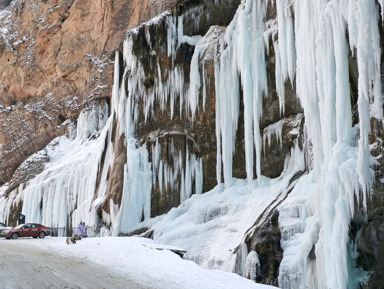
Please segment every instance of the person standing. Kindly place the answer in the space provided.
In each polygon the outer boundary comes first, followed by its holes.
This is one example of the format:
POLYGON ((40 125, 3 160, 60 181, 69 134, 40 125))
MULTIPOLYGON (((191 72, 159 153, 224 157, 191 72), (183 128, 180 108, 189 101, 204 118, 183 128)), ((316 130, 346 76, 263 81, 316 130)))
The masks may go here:
POLYGON ((77 231, 77 235, 80 237, 84 236, 83 235, 84 229, 83 223, 81 221, 78 225, 77 231))
POLYGON ((85 222, 82 222, 83 233, 82 237, 87 237, 87 231, 88 225, 85 225, 85 222))

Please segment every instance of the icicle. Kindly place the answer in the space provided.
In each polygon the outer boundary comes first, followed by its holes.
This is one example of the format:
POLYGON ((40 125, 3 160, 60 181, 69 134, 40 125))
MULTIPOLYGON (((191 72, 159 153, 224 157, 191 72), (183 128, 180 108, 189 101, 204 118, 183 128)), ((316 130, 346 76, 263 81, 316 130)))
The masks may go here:
POLYGON ((215 111, 216 121, 216 125, 215 129, 216 135, 216 160, 217 158, 216 165, 216 177, 219 188, 222 182, 222 169, 221 138, 221 122, 220 124, 221 116, 221 103, 219 95, 216 93, 221 90, 220 89, 220 83, 219 79, 221 78, 219 65, 215 61, 215 80, 216 100, 215 111))
POLYGON ((282 146, 282 130, 285 119, 283 119, 265 128, 263 132, 263 149, 265 153, 265 145, 267 141, 268 146, 270 146, 271 142, 272 135, 275 135, 276 139, 277 142, 281 144, 279 145, 282 146))
POLYGON ((295 70, 295 44, 293 24, 291 8, 291 1, 285 0, 276 0, 277 17, 278 25, 278 45, 274 44, 274 48, 276 56, 276 84, 277 92, 279 97, 280 109, 281 112, 284 112, 285 106, 285 93, 284 82, 289 78, 292 85, 294 80, 295 70))
POLYGON ((195 176, 195 182, 196 194, 202 194, 203 192, 203 183, 204 179, 203 168, 203 162, 201 158, 199 158, 196 160, 195 171, 196 169, 195 176))
POLYGON ((378 15, 378 8, 375 1, 363 0, 358 2, 358 10, 357 19, 358 25, 357 56, 359 73, 358 104, 360 124, 360 131, 359 150, 358 163, 359 181, 363 189, 363 204, 365 209, 365 202, 366 194, 369 190, 371 182, 371 177, 369 165, 370 154, 368 137, 370 132, 370 108, 369 103, 372 98, 372 116, 381 119, 383 118, 380 70, 380 66, 381 50, 379 40, 379 33, 377 25, 378 15))
POLYGON ((251 280, 256 282, 256 278, 260 275, 260 263, 258 254, 254 251, 250 251, 246 258, 246 265, 244 272, 245 272, 245 276, 244 277, 248 278, 251 280))
MULTIPOLYGON (((113 235, 117 235, 121 232, 128 232, 133 231, 140 222, 150 217, 150 198, 152 187, 152 172, 151 165, 148 161, 149 157, 148 152, 145 146, 139 147, 134 136, 135 115, 137 114, 135 110, 135 92, 134 88, 137 83, 136 75, 131 73, 131 77, 128 77, 128 99, 125 93, 125 82, 123 81, 117 98, 123 99, 127 99, 125 114, 118 120, 123 123, 125 139, 127 150, 127 162, 124 168, 124 180, 122 202, 117 217, 116 225, 113 229, 113 235)), ((128 61, 136 62, 131 53, 131 49, 129 46, 129 41, 126 41, 128 51, 124 50, 125 57, 127 66, 126 70, 132 63, 128 61)))
POLYGON ((148 27, 146 27, 145 30, 145 36, 148 47, 149 45, 150 50, 152 50, 151 37, 148 27))
POLYGON ((172 56, 175 54, 177 42, 177 29, 176 20, 175 16, 170 16, 166 18, 167 28, 167 49, 168 57, 172 56))
MULTIPOLYGON (((202 46, 198 43, 195 48, 191 63, 190 75, 190 79, 189 98, 188 97, 189 103, 189 108, 191 112, 192 117, 194 118, 198 107, 198 99, 199 99, 201 83, 199 69, 199 60, 201 51, 204 47, 204 42, 202 46)), ((204 73, 203 76, 204 78, 204 73)))
POLYGON ((379 1, 381 8, 381 18, 383 22, 384 20, 384 0, 379 0, 379 1))
POLYGON ((216 114, 216 122, 220 122, 218 138, 221 137, 221 146, 225 186, 228 187, 232 185, 232 156, 234 152, 234 148, 239 111, 239 105, 240 77, 243 94, 244 110, 244 136, 246 160, 246 169, 248 182, 251 187, 253 179, 254 157, 254 145, 256 153, 256 171, 258 176, 261 177, 261 168, 260 163, 262 143, 260 133, 259 120, 261 116, 262 102, 263 94, 268 95, 265 55, 264 30, 264 22, 266 10, 266 6, 264 2, 260 1, 247 1, 243 4, 243 9, 239 9, 233 21, 228 27, 224 39, 228 47, 222 52, 219 63, 215 72, 215 78, 219 79, 216 86, 216 96, 220 112, 216 114))
POLYGON ((316 17, 312 3, 305 1, 295 1, 295 28, 297 56, 296 87, 298 96, 304 109, 307 130, 309 133, 309 137, 313 142, 314 165, 316 173, 320 174, 323 157, 321 128, 319 130, 320 118, 320 114, 318 104, 319 102, 318 93, 316 89, 316 58, 315 39, 316 35, 315 28, 316 17))
POLYGON ((202 73, 203 79, 203 112, 205 112, 205 107, 207 96, 206 79, 208 77, 205 71, 205 65, 203 62, 203 69, 202 73))

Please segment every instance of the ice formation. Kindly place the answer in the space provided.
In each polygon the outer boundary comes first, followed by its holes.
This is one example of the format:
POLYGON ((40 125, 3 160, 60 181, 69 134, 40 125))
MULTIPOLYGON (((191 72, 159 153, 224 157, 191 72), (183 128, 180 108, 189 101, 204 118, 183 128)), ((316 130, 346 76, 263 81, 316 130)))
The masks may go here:
MULTIPOLYGON (((304 1, 296 1, 294 6, 297 61, 297 92, 304 109, 307 131, 313 145, 313 159, 317 182, 316 202, 314 215, 320 227, 316 248, 317 288, 348 288, 348 266, 347 262, 349 222, 354 213, 354 202, 355 198, 359 201, 361 195, 363 208, 371 184, 370 155, 368 141, 370 116, 382 118, 381 92, 380 73, 380 59, 381 51, 378 41, 378 8, 373 1, 319 1, 311 3, 304 1), (356 129, 352 124, 349 84, 348 53, 357 52, 359 75, 359 91, 358 102, 360 123, 359 124, 359 143, 355 144, 356 129), (374 88, 370 89, 368 83, 372 83, 374 88), (350 40, 348 45, 346 31, 350 40), (371 116, 369 102, 373 103, 371 107, 371 116)), ((301 288, 309 283, 303 277, 299 284, 301 288)), ((303 272, 303 276, 310 277, 308 272, 303 272)), ((305 230, 312 230, 311 225, 305 230)))
MULTIPOLYGON (((194 193, 201 194, 203 186, 203 168, 202 159, 187 150, 185 155, 170 143, 168 148, 173 158, 173 164, 165 163, 160 158, 161 146, 158 140, 162 134, 153 136, 158 139, 152 147, 152 152, 147 152, 146 144, 140 145, 133 134, 140 113, 144 114, 146 121, 154 114, 154 102, 158 103, 161 109, 170 109, 172 118, 174 103, 178 97, 180 102, 180 114, 193 112, 198 104, 190 105, 185 96, 189 89, 183 78, 183 72, 175 65, 170 71, 162 70, 157 62, 158 77, 152 90, 148 92, 143 85, 144 69, 132 50, 134 37, 138 31, 132 30, 124 43, 123 63, 120 63, 118 52, 115 61, 115 78, 112 94, 111 113, 108 118, 108 106, 95 106, 83 111, 77 122, 77 129, 69 132, 70 138, 62 137, 56 140, 48 147, 50 161, 46 164, 45 171, 0 201, 4 214, 4 220, 7 220, 11 206, 16 205, 22 198, 24 202, 22 212, 29 221, 40 222, 53 227, 75 227, 82 220, 91 226, 100 225, 100 221, 110 224, 110 234, 117 235, 121 232, 131 232, 144 220, 150 218, 151 198, 152 186, 158 182, 161 192, 170 188, 180 192, 180 200, 184 201, 194 193), (111 168, 114 157, 112 135, 114 118, 117 120, 117 128, 120 135, 124 135, 127 152, 127 158, 124 170, 124 185, 121 205, 116 205, 111 199, 109 213, 103 212, 103 219, 99 220, 98 210, 100 205, 105 201, 108 184, 108 173, 111 168), (125 68, 120 80, 120 67, 125 68), (139 100, 143 101, 143 107, 138 107, 139 100), (151 153, 152 162, 148 161, 151 153), (69 153, 70 159, 66 159, 69 153)), ((168 12, 151 21, 155 22, 165 18, 170 27, 179 33, 178 37, 183 37, 182 33, 172 21, 172 17, 168 12)), ((178 43, 177 35, 168 35, 168 40, 172 42, 172 37, 176 36, 174 46, 178 43)), ((151 34, 146 30, 146 40, 150 42, 151 34)), ((177 130, 173 135, 183 134, 177 130)))
MULTIPOLYGON (((106 198, 108 172, 114 158, 111 140, 112 125, 115 117, 120 135, 124 135, 127 149, 122 202, 119 206, 110 201, 110 214, 103 213, 103 221, 109 224, 113 235, 137 229, 141 221, 154 227, 158 241, 170 243, 184 247, 187 239, 189 245, 188 252, 195 261, 205 267, 234 271, 235 261, 229 250, 243 243, 241 254, 241 272, 254 279, 258 273, 259 260, 256 251, 247 252, 243 238, 263 207, 278 200, 285 200, 276 208, 280 211, 279 225, 282 231, 281 246, 284 252, 279 275, 279 286, 283 288, 355 288, 367 275, 351 275, 351 259, 353 255, 348 234, 356 203, 365 210, 372 183, 371 161, 368 138, 371 118, 383 119, 380 65, 379 5, 373 0, 289 0, 261 1, 243 0, 230 26, 209 31, 206 36, 186 36, 183 32, 183 20, 195 14, 194 28, 198 29, 201 6, 197 7, 180 16, 164 13, 150 23, 165 21, 168 41, 162 49, 173 61, 180 44, 187 43, 196 47, 191 63, 190 82, 186 84, 183 69, 172 62, 171 68, 162 68, 159 61, 151 65, 158 72, 151 90, 144 87, 145 68, 133 50, 138 29, 129 32, 124 43, 123 63, 119 63, 118 52, 115 61, 115 80, 112 94, 111 115, 107 118, 108 107, 100 107, 82 112, 74 139, 59 138, 50 145, 50 160, 44 172, 4 198, 0 191, 0 211, 6 221, 11 206, 24 199, 23 212, 29 220, 52 226, 75 226, 80 221, 96 225, 98 207, 106 198), (209 193, 199 196, 203 191, 203 159, 187 150, 185 156, 171 143, 172 162, 166 163, 161 159, 161 132, 153 133, 149 149, 137 140, 134 133, 140 112, 148 122, 158 109, 170 111, 170 119, 187 115, 193 119, 197 113, 204 113, 206 96, 206 77, 203 58, 212 43, 216 45, 213 57, 215 64, 217 165, 216 170, 218 186, 209 193), (260 132, 263 99, 268 96, 267 57, 272 44, 276 61, 275 78, 281 113, 285 112, 285 85, 294 85, 304 112, 306 143, 301 146, 296 142, 285 162, 285 170, 280 178, 270 180, 262 176, 261 163, 262 150, 270 143, 273 135, 281 143, 283 121, 271 125, 260 132), (151 189, 157 184, 161 192, 169 188, 180 191, 181 206, 160 219, 150 219, 151 189), (232 165, 241 101, 244 105, 244 138, 247 181, 233 179, 232 165), (358 77, 358 125, 353 125, 348 63, 351 56, 357 59, 358 77), (277 18, 266 20, 268 5, 276 5, 277 18), (292 185, 289 181, 297 171, 308 172, 292 185), (217 41, 208 41, 214 33, 217 41), (220 246, 208 246, 218 241, 220 246), (212 232, 220 234, 220 241, 212 232), (225 183, 221 187, 221 175, 225 183)), ((153 36, 147 28, 145 38, 150 49, 153 36)))
MULTIPOLYGON (((246 1, 238 10, 234 19, 228 27, 225 34, 224 40, 227 45, 217 62, 215 75, 216 83, 216 114, 218 151, 222 151, 222 158, 225 187, 230 187, 232 183, 232 158, 239 114, 240 96, 240 86, 243 92, 244 112, 244 137, 246 156, 246 164, 247 178, 250 186, 253 180, 254 152, 254 145, 256 153, 256 175, 261 176, 260 160, 261 156, 260 118, 262 113, 262 100, 264 95, 268 95, 266 64, 265 45, 263 36, 265 23, 266 3, 262 1, 246 1)), ((221 175, 217 175, 217 181, 221 183, 221 175)), ((221 173, 221 168, 217 168, 217 172, 221 173)), ((220 158, 217 165, 221 167, 220 158)))
MULTIPOLYGON (((296 253, 301 252, 298 256, 293 257, 289 254, 291 247, 284 245, 285 253, 280 270, 280 285, 284 288, 344 288, 356 286, 348 275, 348 239, 349 223, 355 211, 355 198, 364 209, 372 180, 368 136, 370 132, 370 117, 382 119, 382 101, 380 71, 380 51, 378 23, 379 18, 377 4, 373 1, 300 1, 276 0, 277 28, 265 24, 266 1, 243 1, 224 37, 225 44, 216 68, 217 93, 218 151, 221 147, 225 184, 227 188, 231 186, 232 157, 237 126, 240 85, 243 93, 244 111, 246 162, 248 182, 253 181, 254 149, 256 153, 256 173, 261 176, 260 163, 261 140, 259 124, 263 96, 268 95, 264 49, 270 39, 263 34, 271 35, 276 55, 276 85, 282 111, 284 111, 284 82, 288 80, 292 83, 296 74, 296 91, 304 110, 306 131, 312 146, 311 152, 316 184, 315 203, 307 202, 304 208, 306 221, 296 253), (348 59, 350 54, 357 54, 359 75, 358 86, 358 110, 360 122, 358 126, 352 127, 352 107, 350 96, 348 59), (309 253, 315 247, 316 267, 307 261, 309 253), (318 274, 312 274, 311 270, 316 270, 318 274)), ((264 142, 270 138, 272 127, 266 130, 264 142)), ((220 162, 216 172, 221 173, 220 162)), ((286 225, 281 217, 281 227, 286 225)))
POLYGON ((281 145, 282 145, 282 127, 285 120, 286 119, 283 119, 265 128, 263 132, 263 148, 264 152, 265 150, 266 145, 270 146, 273 134, 275 137, 277 142, 281 145))

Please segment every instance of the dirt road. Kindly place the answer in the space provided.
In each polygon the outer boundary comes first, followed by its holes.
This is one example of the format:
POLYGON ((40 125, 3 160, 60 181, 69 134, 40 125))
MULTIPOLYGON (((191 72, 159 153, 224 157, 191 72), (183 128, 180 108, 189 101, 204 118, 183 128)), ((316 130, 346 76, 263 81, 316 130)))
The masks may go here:
MULTIPOLYGON (((133 280, 129 280, 115 274, 107 269, 90 262, 85 259, 80 259, 62 256, 51 253, 33 246, 26 246, 19 240, 7 240, 0 238, 0 289, 51 288, 66 288, 71 289, 82 288, 100 288, 111 289, 109 288, 140 289, 148 289, 133 280)), ((40 240, 36 239, 37 243, 40 240)))

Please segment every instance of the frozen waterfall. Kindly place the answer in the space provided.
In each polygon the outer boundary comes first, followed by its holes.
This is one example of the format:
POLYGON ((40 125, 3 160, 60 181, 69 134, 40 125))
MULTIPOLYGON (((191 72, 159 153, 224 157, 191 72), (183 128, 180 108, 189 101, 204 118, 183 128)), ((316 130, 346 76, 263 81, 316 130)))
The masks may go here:
MULTIPOLYGON (((355 198, 363 208, 369 194, 372 179, 368 138, 370 131, 370 116, 382 120, 382 101, 380 71, 380 61, 381 53, 378 28, 379 10, 375 1, 300 1, 276 0, 277 14, 277 23, 266 25, 265 20, 266 8, 269 1, 243 1, 224 37, 225 45, 217 64, 216 72, 218 113, 217 113, 219 148, 222 152, 222 158, 226 188, 231 186, 232 172, 232 157, 237 126, 240 91, 241 86, 244 105, 245 143, 248 181, 252 182, 254 166, 254 149, 256 153, 256 172, 260 177, 260 152, 262 147, 259 124, 263 97, 268 96, 265 57, 266 48, 272 40, 276 56, 276 85, 282 112, 284 109, 284 81, 296 82, 296 91, 304 110, 306 130, 312 146, 312 160, 316 181, 314 202, 307 202, 311 217, 307 219, 300 244, 294 244, 301 257, 292 258, 289 247, 285 245, 285 254, 280 269, 280 285, 284 288, 348 288, 348 270, 349 223, 355 211, 355 198), (350 97, 348 60, 350 55, 357 55, 359 75, 358 88, 358 110, 360 122, 357 126, 352 125, 352 106, 350 97), (316 256, 316 268, 309 264, 308 255, 314 245, 316 256)), ((282 217, 281 226, 285 227, 282 217)))
MULTIPOLYGON (((183 31, 183 18, 203 13, 199 6, 179 16, 166 12, 139 28, 129 31, 123 45, 123 55, 116 51, 113 91, 109 116, 107 103, 82 111, 72 138, 61 137, 53 141, 44 151, 50 157, 44 171, 4 199, 0 190, 0 211, 7 220, 11 206, 23 200, 22 211, 28 220, 55 227, 74 226, 82 220, 90 225, 105 224, 105 236, 131 232, 144 224, 157 227, 159 240, 183 242, 178 232, 166 233, 172 230, 151 219, 151 196, 153 188, 157 186, 160 194, 168 190, 178 191, 182 205, 161 219, 177 226, 181 218, 186 223, 193 219, 192 229, 184 229, 182 237, 191 238, 205 230, 223 230, 233 246, 241 245, 245 233, 231 223, 209 222, 223 216, 234 216, 239 223, 253 223, 248 214, 239 213, 248 202, 281 198, 279 223, 282 233, 281 246, 284 252, 279 271, 279 286, 283 288, 355 288, 368 276, 364 272, 359 275, 351 274, 351 243, 349 239, 349 224, 357 209, 365 212, 373 181, 369 140, 371 118, 383 120, 381 83, 380 12, 384 1, 361 0, 243 0, 229 26, 211 28, 205 36, 186 36, 183 31), (159 140, 166 134, 184 135, 184 131, 152 131, 146 140, 138 140, 135 135, 140 117, 146 125, 158 113, 168 113, 171 120, 185 117, 195 121, 198 114, 206 114, 207 80, 203 58, 213 44, 215 54, 210 56, 214 60, 216 141, 217 149, 216 177, 218 186, 206 195, 207 200, 214 202, 221 192, 226 199, 223 203, 205 205, 198 197, 203 193, 204 167, 203 158, 186 148, 184 153, 171 142, 167 144, 168 163, 161 158, 162 145, 159 140), (284 114, 286 106, 285 92, 287 84, 294 88, 304 111, 306 146, 300 147, 297 140, 287 156, 283 176, 272 180, 263 177, 261 158, 273 135, 281 146, 283 121, 269 125, 261 135, 262 103, 269 96, 268 58, 273 52, 276 61, 274 75, 280 113, 284 114), (155 37, 146 27, 162 22, 166 28, 166 42, 161 49, 169 59, 169 66, 162 68, 160 58, 148 65, 155 73, 150 90, 145 87, 147 69, 135 50, 135 41, 140 29, 145 29, 145 40, 153 57, 151 39, 155 37), (115 159, 112 135, 114 130, 123 137, 126 153, 121 205, 109 199, 109 212, 103 211, 100 217, 100 205, 107 200, 109 173, 115 159), (243 115, 246 181, 233 179, 233 159, 240 115, 243 115), (175 64, 176 52, 184 42, 194 47, 188 83, 182 67, 175 64), (356 58, 358 73, 357 103, 352 103, 351 96, 349 62, 356 58), (289 194, 290 179, 298 170, 307 172, 293 185, 289 194), (276 8, 276 19, 267 19, 270 5, 276 8), (357 106, 358 123, 353 123, 353 106, 357 106), (232 228, 227 233, 224 224, 232 228), (195 229, 201 224, 205 229, 195 229)), ((196 242, 191 252, 207 267, 234 270, 233 254, 226 252, 228 260, 221 260, 222 252, 209 252, 207 245, 196 242)), ((253 278, 263 264, 255 251, 247 252, 244 247, 243 266, 253 278)), ((252 218, 260 217, 253 211, 252 218)), ((254 206, 261 211, 262 205, 254 206)))

